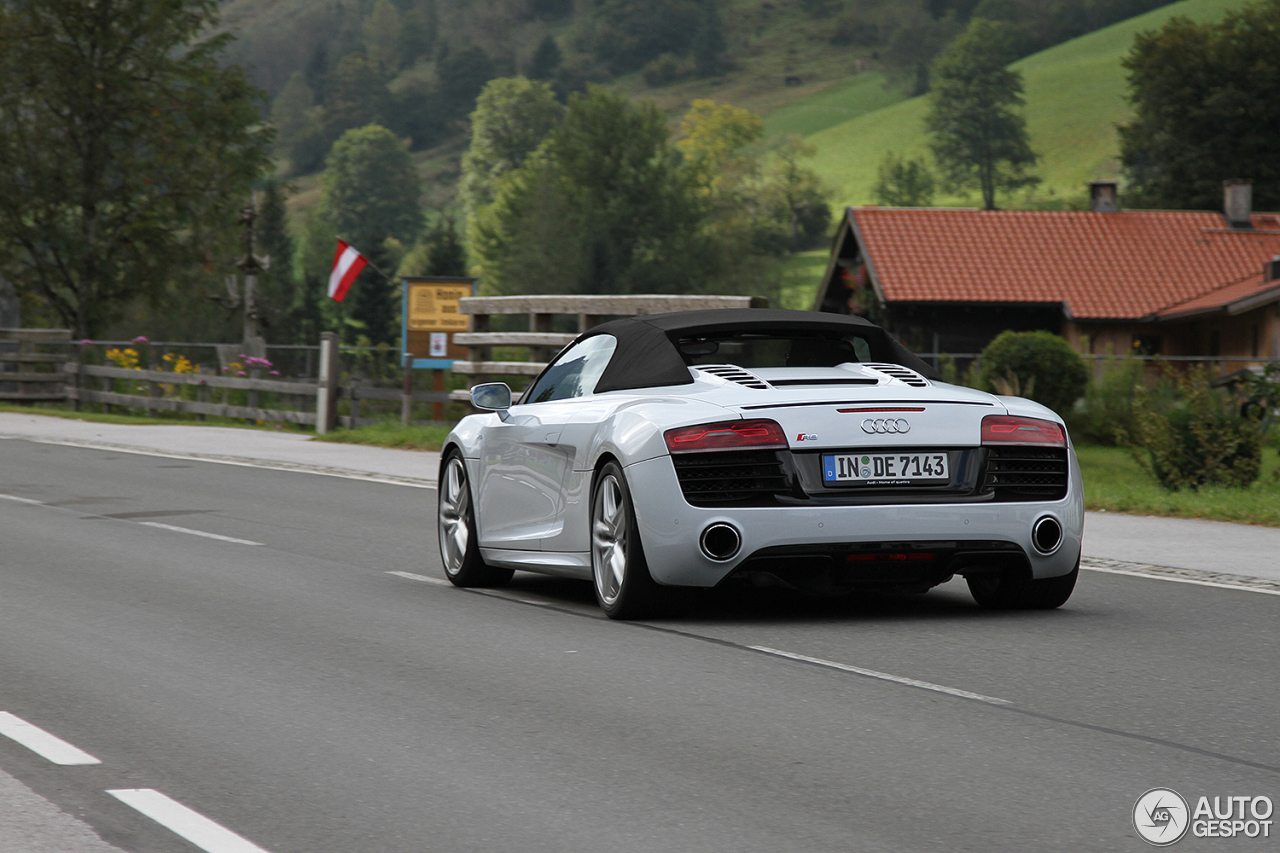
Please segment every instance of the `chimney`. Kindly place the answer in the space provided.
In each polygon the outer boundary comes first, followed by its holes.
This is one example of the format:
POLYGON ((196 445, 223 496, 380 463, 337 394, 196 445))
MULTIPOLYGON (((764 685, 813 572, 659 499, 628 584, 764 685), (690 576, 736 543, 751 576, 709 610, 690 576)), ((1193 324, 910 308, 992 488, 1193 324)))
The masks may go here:
POLYGON ((1280 255, 1275 255, 1271 260, 1264 262, 1263 277, 1264 283, 1272 282, 1280 278, 1280 255))
POLYGON ((1090 208, 1091 212, 1114 213, 1119 211, 1118 194, 1118 182, 1114 180, 1096 180, 1089 183, 1090 199, 1090 208))
POLYGON ((1252 192, 1251 183, 1241 179, 1232 179, 1223 182, 1224 200, 1224 216, 1229 227, 1233 229, 1252 230, 1252 192))

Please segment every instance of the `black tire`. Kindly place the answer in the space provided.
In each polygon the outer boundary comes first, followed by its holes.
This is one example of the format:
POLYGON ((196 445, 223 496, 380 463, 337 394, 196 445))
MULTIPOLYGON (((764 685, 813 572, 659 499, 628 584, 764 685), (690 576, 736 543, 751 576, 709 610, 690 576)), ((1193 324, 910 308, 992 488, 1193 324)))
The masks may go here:
POLYGON ((590 514, 591 555, 593 583, 598 604, 609 618, 621 620, 639 619, 653 615, 664 601, 663 590, 650 576, 640 540, 633 505, 622 468, 614 462, 608 462, 600 470, 593 485, 590 514))
POLYGON ((1063 576, 1040 579, 1033 579, 1024 574, 980 575, 966 578, 970 591, 978 605, 985 609, 1007 610, 1020 609, 1054 609, 1060 607, 1070 598, 1078 577, 1079 559, 1071 572, 1063 576))
POLYGON ((447 578, 457 587, 498 587, 506 585, 513 577, 513 570, 491 566, 484 562, 480 555, 473 503, 464 461, 456 450, 451 450, 445 457, 441 466, 438 487, 438 538, 442 561, 447 578))

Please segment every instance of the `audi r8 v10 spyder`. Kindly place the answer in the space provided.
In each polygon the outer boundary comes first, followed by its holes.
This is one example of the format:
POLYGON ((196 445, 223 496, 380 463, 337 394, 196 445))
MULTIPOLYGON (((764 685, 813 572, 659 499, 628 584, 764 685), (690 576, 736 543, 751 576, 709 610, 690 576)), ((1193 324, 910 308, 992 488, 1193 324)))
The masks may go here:
POLYGON ((478 413, 462 419, 444 442, 439 475, 439 542, 446 575, 457 586, 501 586, 518 570, 591 580, 601 608, 614 619, 648 615, 674 587, 711 587, 737 579, 821 591, 879 588, 924 591, 960 574, 980 607, 1053 609, 1067 601, 1076 583, 1082 539, 1083 505, 1080 469, 1064 423, 1052 410, 1024 398, 998 396, 941 382, 931 367, 880 328, 859 318, 821 313, 760 309, 718 310, 630 317, 604 323, 580 335, 553 359, 516 402, 505 383, 478 384, 470 393, 478 413))

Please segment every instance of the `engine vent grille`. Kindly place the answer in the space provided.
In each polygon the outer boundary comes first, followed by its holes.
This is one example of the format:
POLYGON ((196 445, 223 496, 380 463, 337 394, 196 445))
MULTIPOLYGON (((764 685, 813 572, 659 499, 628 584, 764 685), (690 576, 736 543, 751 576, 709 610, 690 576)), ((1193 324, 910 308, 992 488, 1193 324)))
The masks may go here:
POLYGON ((771 386, 761 378, 746 370, 735 365, 698 365, 696 369, 736 383, 748 388, 760 390, 768 390, 771 386))
POLYGON ((912 370, 900 365, 884 363, 862 363, 861 366, 872 369, 915 387, 929 387, 929 383, 923 376, 912 370))
POLYGON ((1067 494, 1069 470, 1066 448, 1006 447, 990 447, 983 482, 983 492, 994 492, 997 501, 1060 500, 1067 494))
POLYGON ((788 491, 787 479, 777 452, 770 450, 749 450, 745 451, 718 451, 679 454, 672 457, 678 480, 685 498, 691 505, 704 507, 761 503, 770 503, 773 496, 788 491))

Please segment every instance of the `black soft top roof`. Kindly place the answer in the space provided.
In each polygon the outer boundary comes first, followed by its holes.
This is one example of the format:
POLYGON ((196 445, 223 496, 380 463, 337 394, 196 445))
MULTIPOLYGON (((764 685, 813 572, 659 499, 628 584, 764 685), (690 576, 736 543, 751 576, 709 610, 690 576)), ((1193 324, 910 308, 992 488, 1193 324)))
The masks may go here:
POLYGON ((933 368, 879 327, 859 317, 826 313, 772 309, 714 309, 628 317, 604 323, 580 335, 578 340, 601 334, 613 335, 617 340, 617 348, 595 388, 596 392, 688 384, 693 382, 686 363, 675 345, 679 339, 698 335, 717 336, 734 332, 750 332, 783 334, 812 333, 862 337, 869 343, 872 361, 902 365, 931 378, 938 378, 933 368))

